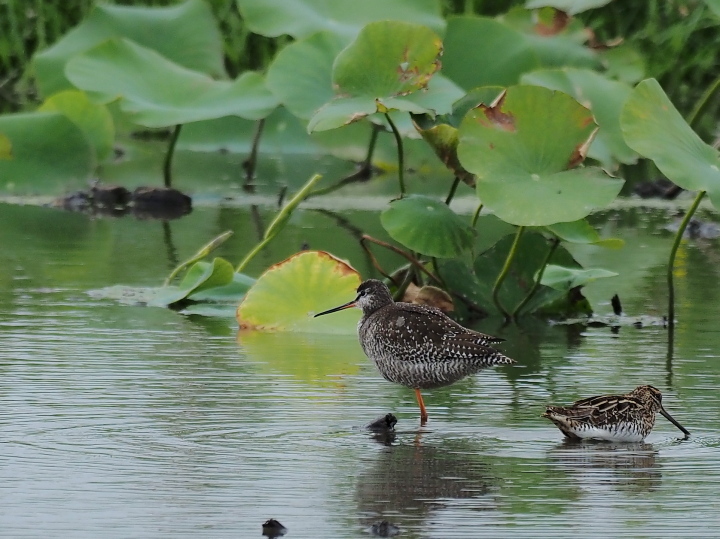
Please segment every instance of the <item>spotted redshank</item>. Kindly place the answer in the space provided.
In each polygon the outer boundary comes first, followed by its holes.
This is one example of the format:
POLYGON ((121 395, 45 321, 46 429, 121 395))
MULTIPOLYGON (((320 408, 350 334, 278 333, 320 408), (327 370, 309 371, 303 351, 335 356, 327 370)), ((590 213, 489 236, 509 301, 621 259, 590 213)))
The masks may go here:
POLYGON ((354 307, 360 308, 363 314, 358 324, 359 341, 364 352, 376 365, 383 377, 389 381, 414 389, 420 409, 422 426, 427 422, 428 416, 420 390, 447 386, 471 374, 492 366, 514 364, 513 360, 490 346, 503 340, 464 328, 436 308, 394 301, 387 286, 379 280, 370 279, 359 285, 355 300, 314 315, 319 316, 354 307))
POLYGON ((575 440, 586 439, 594 439, 623 442, 642 442, 653 428, 657 411, 683 432, 686 438, 691 434, 671 416, 662 405, 662 393, 652 385, 637 386, 632 392, 622 395, 597 396, 581 400, 568 407, 559 407, 549 406, 543 416, 551 420, 567 438, 575 440))

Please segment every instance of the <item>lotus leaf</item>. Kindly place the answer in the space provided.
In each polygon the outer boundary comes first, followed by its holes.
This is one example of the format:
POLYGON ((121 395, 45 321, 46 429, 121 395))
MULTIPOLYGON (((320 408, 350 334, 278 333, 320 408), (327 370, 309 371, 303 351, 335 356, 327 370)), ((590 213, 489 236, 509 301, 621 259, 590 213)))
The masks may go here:
POLYGON ((714 206, 720 208, 720 153, 702 140, 690 127, 673 105, 655 79, 647 79, 636 86, 622 111, 621 124, 625 139, 629 146, 642 155, 653 160, 662 173, 674 182, 685 189, 707 191, 714 206))
POLYGON ((134 122, 149 127, 161 127, 233 115, 255 120, 266 117, 277 105, 277 101, 266 88, 262 76, 253 72, 247 72, 234 81, 217 81, 202 73, 179 66, 154 51, 124 39, 112 39, 74 58, 67 64, 66 75, 76 86, 90 93, 102 102, 110 102, 119 98, 122 110, 129 114, 134 122))
POLYGON ((326 0, 236 0, 240 11, 251 31, 263 35, 273 37, 287 34, 299 39, 324 30, 330 32, 343 39, 346 43, 355 37, 362 27, 371 22, 382 20, 400 20, 425 25, 439 32, 445 27, 438 0, 394 0, 390 3, 386 0, 334 0, 330 2, 326 0))
POLYGON ((0 117, 0 141, 4 140, 3 146, 7 149, 6 154, 0 161, 0 177, 2 181, 0 188, 20 193, 29 184, 35 192, 42 186, 55 191, 68 189, 69 185, 82 185, 88 180, 96 165, 94 150, 81 130, 63 114, 55 112, 36 112, 30 113, 9 114, 0 117))
POLYGON ((109 156, 113 147, 115 131, 112 116, 105 106, 92 103, 84 92, 73 90, 67 90, 54 95, 47 99, 38 110, 43 111, 53 111, 60 112, 66 116, 82 130, 88 141, 94 148, 98 159, 103 159, 109 156))
POLYGON ((430 197, 418 195, 413 195, 393 201, 388 209, 381 214, 382 225, 392 238, 412 250, 428 256, 443 258, 449 258, 458 256, 472 247, 474 236, 474 230, 469 225, 466 220, 462 219, 443 203, 430 197))
POLYGON ((140 45, 154 50, 171 61, 188 69, 199 71, 213 77, 226 78, 223 62, 222 39, 214 17, 207 2, 200 0, 189 0, 180 4, 164 7, 119 6, 108 3, 98 3, 83 22, 50 47, 35 56, 34 65, 40 92, 46 96, 72 87, 65 77, 65 65, 73 57, 109 39, 125 37, 140 45))
POLYGON ((477 176, 477 194, 481 201, 502 219, 516 225, 539 226, 577 220, 586 216, 594 209, 609 204, 619 192, 624 181, 608 177, 600 168, 590 167, 568 170, 582 161, 596 128, 591 113, 566 94, 534 86, 517 86, 509 88, 491 106, 482 105, 467 114, 461 125, 458 155, 462 166, 477 176))
POLYGON ((323 251, 304 251, 272 266, 260 276, 238 307, 236 316, 241 329, 292 331, 316 333, 354 333, 359 316, 359 311, 350 309, 336 313, 332 316, 313 318, 314 314, 352 300, 361 281, 359 273, 346 263, 323 251))

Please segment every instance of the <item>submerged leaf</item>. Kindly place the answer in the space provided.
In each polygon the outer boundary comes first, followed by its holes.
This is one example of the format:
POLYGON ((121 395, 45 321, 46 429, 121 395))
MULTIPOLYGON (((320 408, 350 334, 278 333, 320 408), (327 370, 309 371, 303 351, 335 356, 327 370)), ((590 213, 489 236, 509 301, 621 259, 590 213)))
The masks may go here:
POLYGON ((624 244, 623 239, 613 238, 602 239, 597 231, 585 219, 576 221, 561 223, 556 223, 547 227, 552 233, 556 235, 562 240, 570 243, 587 244, 591 244, 611 248, 621 248, 624 244))
POLYGON ((272 266, 260 276, 238 307, 236 316, 241 329, 248 329, 329 333, 353 333, 360 315, 358 311, 349 309, 314 319, 314 314, 352 300, 361 281, 358 272, 346 263, 323 251, 304 251, 272 266))

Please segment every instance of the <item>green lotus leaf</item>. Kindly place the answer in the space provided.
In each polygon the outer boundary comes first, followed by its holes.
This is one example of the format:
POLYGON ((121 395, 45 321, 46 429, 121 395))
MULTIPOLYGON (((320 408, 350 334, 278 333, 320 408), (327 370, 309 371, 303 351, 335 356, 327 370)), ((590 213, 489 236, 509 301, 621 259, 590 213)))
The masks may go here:
POLYGON ((205 287, 193 290, 187 298, 195 302, 232 303, 233 307, 231 315, 234 316, 237 305, 242 299, 255 282, 256 280, 242 273, 233 272, 232 280, 226 284, 210 287, 205 287))
POLYGON ((90 144, 94 147, 98 159, 103 159, 109 156, 113 147, 115 132, 112 116, 106 106, 96 104, 90 101, 85 93, 77 90, 68 90, 50 96, 37 110, 59 112, 63 114, 82 130, 90 144))
POLYGON ((572 96, 591 111, 598 125, 599 129, 588 150, 588 156, 601 162, 606 168, 615 169, 618 163, 629 164, 637 162, 637 154, 628 147, 623 138, 619 118, 623 105, 631 93, 631 88, 626 84, 611 80, 591 70, 570 68, 551 70, 539 70, 521 76, 521 82, 561 91, 572 96))
POLYGON ((582 219, 577 221, 551 224, 547 228, 562 240, 570 243, 585 244, 592 244, 614 249, 621 248, 624 244, 624 240, 617 238, 610 238, 602 239, 598 233, 586 220, 582 219))
POLYGON ((506 86, 516 84, 522 73, 540 67, 537 56, 524 34, 509 27, 496 19, 466 16, 450 17, 443 44, 443 74, 466 90, 482 86, 506 86))
POLYGON ((579 286, 583 286, 598 279, 617 276, 617 273, 607 270, 599 268, 593 268, 587 269, 566 267, 557 265, 549 264, 545 269, 541 280, 541 284, 560 291, 566 291, 579 286))
POLYGON ((35 112, 29 113, 11 114, 0 116, 0 145, 6 148, 5 154, 0 161, 0 189, 17 193, 29 192, 30 188, 36 193, 41 187, 55 191, 64 191, 71 187, 85 184, 94 170, 96 163, 94 150, 81 130, 63 114, 56 112, 35 112))
POLYGON ((359 273, 346 263, 323 251, 303 251, 271 267, 259 277, 238 307, 236 317, 241 329, 289 331, 320 333, 354 333, 359 319, 359 312, 353 308, 313 319, 314 314, 352 300, 361 281, 359 273))
POLYGON ((68 61, 66 72, 68 78, 78 87, 105 103, 119 99, 121 109, 128 114, 134 122, 149 127, 161 127, 233 115, 252 120, 264 118, 277 106, 277 100, 267 89, 261 76, 253 72, 246 72, 234 81, 217 81, 202 73, 179 66, 156 52, 125 39, 112 39, 68 61))
MULTIPOLYGON (((413 115, 413 122, 416 129, 427 143, 431 146, 438 157, 454 174, 471 187, 475 186, 475 176, 463 168, 457 157, 457 146, 459 141, 457 128, 468 111, 483 103, 489 104, 493 102, 504 89, 500 87, 475 88, 453 103, 451 113, 433 117, 427 114, 419 115, 413 115)), ((438 77, 435 77, 431 81, 432 85, 438 77)))
POLYGON ((690 127, 673 105, 655 79, 646 79, 637 85, 624 107, 621 116, 621 125, 627 144, 640 154, 653 160, 662 173, 679 186, 689 190, 702 190, 707 191, 714 206, 720 208, 720 153, 702 140, 690 127))
POLYGON ((150 304, 156 306, 167 306, 188 298, 191 294, 197 294, 207 290, 226 286, 233 282, 234 270, 231 263, 219 257, 214 259, 212 263, 204 261, 197 262, 191 266, 178 286, 167 286, 160 290, 150 304))
POLYGON ((332 68, 334 60, 344 45, 341 39, 329 32, 322 32, 292 43, 281 50, 268 68, 266 84, 284 106, 299 118, 308 119, 323 105, 334 97, 332 85, 332 68))
POLYGON ((482 105, 467 114, 460 127, 460 141, 458 145, 458 157, 463 167, 477 176, 477 194, 481 201, 502 219, 512 224, 530 226, 542 226, 581 219, 597 208, 609 204, 619 192, 624 181, 608 177, 600 168, 590 167, 568 170, 582 161, 596 127, 590 112, 566 94, 534 86, 515 86, 507 89, 506 93, 490 106, 482 105))
POLYGON ((600 61, 598 55, 594 50, 586 46, 590 35, 583 21, 578 18, 570 18, 560 14, 554 8, 543 8, 533 11, 517 6, 508 11, 503 17, 503 23, 514 30, 521 33, 525 41, 535 54, 539 63, 538 67, 543 68, 575 67, 582 68, 600 68, 600 61))
POLYGON ((573 15, 608 4, 611 0, 527 0, 525 4, 525 9, 535 9, 545 7, 552 7, 569 14, 569 15, 573 15))
POLYGON ((364 0, 360 2, 353 0, 334 0, 330 2, 326 0, 236 0, 244 20, 252 32, 272 37, 288 34, 298 39, 306 37, 319 31, 328 31, 348 42, 355 37, 362 27, 371 22, 383 20, 400 20, 425 25, 439 32, 444 28, 439 2, 435 0, 364 0))
POLYGON ((226 78, 223 60, 222 38, 208 3, 201 0, 189 0, 180 4, 164 7, 119 6, 108 3, 98 3, 84 21, 51 46, 35 56, 34 66, 40 93, 46 96, 72 87, 65 77, 65 65, 73 57, 109 39, 123 37, 156 51, 171 61, 185 68, 202 72, 212 77, 226 78))
POLYGON ((440 65, 438 58, 442 51, 442 43, 439 36, 428 27, 397 21, 381 21, 368 24, 362 29, 356 39, 336 57, 333 67, 333 83, 341 95, 378 97, 401 96, 425 87, 434 73, 439 69, 440 65))
POLYGON ((456 257, 471 248, 474 240, 474 231, 467 222, 452 211, 446 204, 426 196, 418 195, 411 195, 391 202, 390 207, 381 214, 381 223, 391 237, 413 251, 429 256, 444 258, 456 257))

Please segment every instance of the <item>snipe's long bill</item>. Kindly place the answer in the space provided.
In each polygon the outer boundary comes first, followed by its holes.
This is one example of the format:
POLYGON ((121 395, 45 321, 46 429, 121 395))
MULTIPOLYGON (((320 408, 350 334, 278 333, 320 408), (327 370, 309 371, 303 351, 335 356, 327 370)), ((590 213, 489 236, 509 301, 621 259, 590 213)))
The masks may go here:
POLYGON ((375 364, 386 380, 414 389, 421 413, 421 426, 427 422, 428 416, 420 390, 447 386, 471 374, 492 366, 514 364, 513 360, 490 346, 503 340, 464 328, 436 308, 394 301, 387 286, 379 280, 370 279, 359 285, 355 299, 337 307, 318 313, 315 317, 354 307, 360 308, 363 314, 358 324, 359 341, 364 352, 375 364))
POLYGON ((549 406, 543 416, 551 420, 565 436, 573 440, 590 439, 624 442, 642 442, 652 429, 658 412, 676 426, 687 437, 691 434, 667 412, 662 405, 662 393, 652 385, 637 386, 633 391, 623 395, 598 396, 580 400, 567 407, 549 406))

